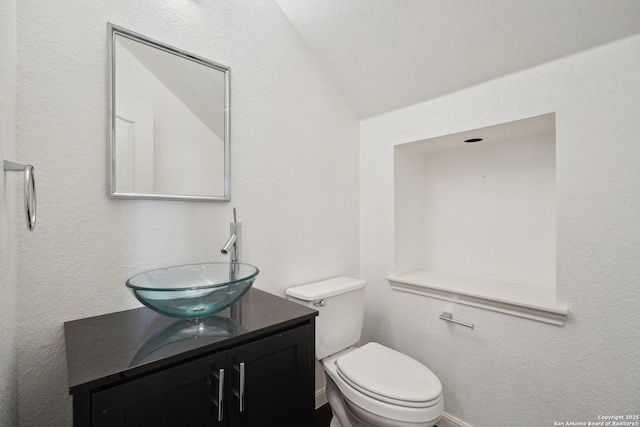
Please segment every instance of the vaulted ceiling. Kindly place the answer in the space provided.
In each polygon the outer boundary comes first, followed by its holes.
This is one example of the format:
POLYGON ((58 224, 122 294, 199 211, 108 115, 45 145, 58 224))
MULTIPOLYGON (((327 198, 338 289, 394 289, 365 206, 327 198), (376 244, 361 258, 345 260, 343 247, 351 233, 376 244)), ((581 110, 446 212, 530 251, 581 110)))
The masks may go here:
POLYGON ((551 61, 625 37, 640 33, 640 0, 276 0, 300 35, 341 90, 359 118, 366 118, 440 96, 502 76, 551 61))

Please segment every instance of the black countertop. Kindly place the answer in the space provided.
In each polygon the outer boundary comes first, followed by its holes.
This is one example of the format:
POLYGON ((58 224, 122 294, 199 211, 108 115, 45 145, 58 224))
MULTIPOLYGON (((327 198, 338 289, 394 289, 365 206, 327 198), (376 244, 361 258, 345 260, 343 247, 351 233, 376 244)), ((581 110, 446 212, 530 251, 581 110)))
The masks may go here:
POLYGON ((239 319, 231 319, 227 309, 201 323, 196 323, 160 315, 146 307, 68 322, 64 323, 69 386, 70 394, 74 394, 79 388, 96 387, 141 374, 207 354, 256 338, 289 328, 315 317, 317 311, 252 287, 242 299, 242 314, 239 319))

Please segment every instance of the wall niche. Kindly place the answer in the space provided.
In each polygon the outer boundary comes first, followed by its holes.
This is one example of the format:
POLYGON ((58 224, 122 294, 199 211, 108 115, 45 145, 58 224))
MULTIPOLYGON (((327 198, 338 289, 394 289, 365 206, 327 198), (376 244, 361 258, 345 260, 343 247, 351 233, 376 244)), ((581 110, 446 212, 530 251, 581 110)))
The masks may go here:
POLYGON ((395 146, 395 272, 389 278, 392 288, 561 325, 567 317, 567 309, 556 305, 556 210, 555 113, 535 117, 399 145, 395 146))

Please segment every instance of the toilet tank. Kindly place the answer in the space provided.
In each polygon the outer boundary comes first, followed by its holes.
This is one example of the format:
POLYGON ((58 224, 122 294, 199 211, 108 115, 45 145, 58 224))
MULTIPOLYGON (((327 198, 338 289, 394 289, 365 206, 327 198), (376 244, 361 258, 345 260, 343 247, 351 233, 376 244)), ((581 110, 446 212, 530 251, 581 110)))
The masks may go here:
POLYGON ((356 344, 360 339, 362 328, 364 312, 364 288, 366 284, 364 280, 345 277, 339 277, 290 288, 286 290, 287 297, 291 300, 319 311, 319 315, 316 319, 316 359, 320 360, 356 344))

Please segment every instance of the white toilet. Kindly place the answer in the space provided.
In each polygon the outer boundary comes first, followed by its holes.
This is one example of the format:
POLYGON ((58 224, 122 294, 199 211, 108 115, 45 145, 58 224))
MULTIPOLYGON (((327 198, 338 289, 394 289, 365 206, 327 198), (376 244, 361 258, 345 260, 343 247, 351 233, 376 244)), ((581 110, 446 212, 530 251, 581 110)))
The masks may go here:
POLYGON ((408 356, 374 342, 358 347, 353 347, 360 340, 364 311, 364 293, 365 281, 346 277, 339 277, 319 282, 290 288, 286 292, 290 300, 314 308, 320 312, 316 322, 316 359, 320 360, 327 377, 326 395, 333 412, 332 427, 433 427, 439 420, 444 408, 441 382, 428 368, 408 356))

